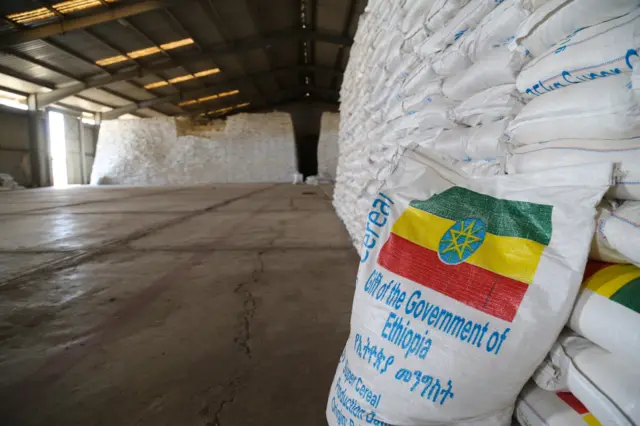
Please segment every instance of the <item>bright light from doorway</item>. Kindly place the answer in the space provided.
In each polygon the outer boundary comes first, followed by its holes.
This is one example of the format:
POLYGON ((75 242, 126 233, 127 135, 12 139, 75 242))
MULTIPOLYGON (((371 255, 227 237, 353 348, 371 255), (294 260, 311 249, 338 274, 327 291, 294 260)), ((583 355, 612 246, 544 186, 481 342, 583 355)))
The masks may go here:
POLYGON ((65 132, 64 117, 61 113, 51 111, 48 118, 49 128, 49 138, 50 150, 52 161, 52 165, 53 183, 54 187, 63 187, 68 185, 65 132))

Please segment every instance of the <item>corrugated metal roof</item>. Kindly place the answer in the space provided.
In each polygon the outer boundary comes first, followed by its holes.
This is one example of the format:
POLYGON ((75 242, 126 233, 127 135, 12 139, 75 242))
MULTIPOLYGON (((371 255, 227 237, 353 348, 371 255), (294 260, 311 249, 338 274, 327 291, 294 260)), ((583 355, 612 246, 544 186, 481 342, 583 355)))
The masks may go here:
POLYGON ((18 73, 30 77, 47 81, 54 85, 57 85, 69 82, 69 79, 56 72, 50 70, 25 60, 9 54, 0 54, 0 66, 5 67, 18 73))
MULTIPOLYGON (((194 0, 120 19, 104 22, 89 27, 50 36, 51 44, 44 40, 29 41, 10 47, 23 58, 0 53, 0 72, 4 71, 11 76, 0 75, 0 85, 24 92, 42 91, 42 87, 64 86, 90 77, 114 75, 137 66, 146 67, 166 66, 167 56, 178 62, 189 60, 188 64, 132 76, 128 82, 123 81, 107 84, 104 89, 94 88, 83 91, 79 96, 116 107, 135 101, 159 98, 179 91, 186 92, 217 85, 223 81, 241 79, 245 76, 268 73, 270 69, 279 69, 303 65, 303 40, 295 33, 272 42, 263 38, 289 31, 311 30, 325 35, 352 37, 356 30, 359 16, 366 5, 366 0, 305 0, 306 7, 318 6, 316 10, 307 10, 308 23, 303 29, 300 14, 300 2, 288 0, 236 0, 232 1, 210 0, 194 0), (146 90, 144 86, 154 82, 165 81, 214 67, 220 67, 221 73, 146 90), (163 53, 152 50, 155 46, 189 38, 195 42, 163 53), (138 53, 135 60, 122 56, 142 49, 150 49, 151 54, 138 53), (121 58, 100 67, 94 63, 109 57, 121 58), (219 49, 225 44, 224 54, 207 55, 212 48, 219 49), (355 5, 354 14, 349 16, 351 1, 355 5), (244 49, 248 42, 252 49, 244 49), (236 45, 240 50, 233 54, 236 45)), ((306 74, 279 73, 238 84, 243 96, 253 98, 257 103, 278 97, 272 94, 304 83, 306 74)), ((343 70, 348 59, 349 47, 342 49, 337 43, 308 42, 307 49, 311 54, 306 64, 343 70)), ((0 13, 5 15, 41 7, 33 0, 5 0, 0 3, 0 13)), ((315 73, 310 81, 320 87, 330 88, 334 79, 333 74, 315 73)), ((70 14, 65 19, 98 13, 107 9, 102 6, 70 14)), ((22 31, 17 26, 0 24, 0 45, 4 32, 22 31)), ((82 104, 92 111, 99 107, 77 98, 71 100, 78 109, 82 104)), ((157 105, 158 111, 179 113, 181 109, 170 105, 157 105)), ((119 5, 147 2, 149 0, 119 0, 119 5)), ((46 25, 43 21, 29 24, 35 26, 46 25)))
POLYGON ((117 82, 104 86, 107 89, 116 93, 118 93, 137 101, 152 99, 154 96, 150 91, 140 88, 129 82, 125 81, 117 82))
POLYGON ((82 92, 82 96, 88 99, 94 100, 98 102, 102 102, 106 104, 111 105, 115 107, 124 106, 130 102, 115 95, 110 94, 105 91, 100 89, 92 88, 93 89, 88 89, 82 92))
MULTIPOLYGON (((72 96, 64 99, 60 104, 82 110, 92 112, 105 112, 111 109, 110 107, 106 106, 101 103, 92 102, 87 99, 82 99, 76 96, 72 96)), ((87 95, 83 92, 82 96, 83 98, 87 95)))

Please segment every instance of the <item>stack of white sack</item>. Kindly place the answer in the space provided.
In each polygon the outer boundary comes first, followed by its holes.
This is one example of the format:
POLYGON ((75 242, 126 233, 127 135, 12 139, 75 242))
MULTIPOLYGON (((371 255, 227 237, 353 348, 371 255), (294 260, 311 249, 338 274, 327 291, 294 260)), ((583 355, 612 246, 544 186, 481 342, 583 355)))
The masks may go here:
MULTIPOLYGON (((589 262, 586 268, 583 283, 567 324, 568 329, 562 334, 534 375, 535 384, 528 384, 521 394, 516 409, 516 417, 523 426, 546 425, 615 425, 630 426, 640 424, 640 375, 638 354, 640 350, 640 269, 636 265, 589 262)), ((596 226, 598 234, 606 229, 612 216, 609 209, 602 209, 609 214, 604 220, 601 212, 596 226)), ((640 247, 637 224, 635 228, 626 228, 631 233, 629 244, 640 247)), ((638 210, 640 206, 634 202, 628 202, 628 213, 638 210)), ((614 228, 614 232, 621 232, 626 229, 614 228)), ((627 221, 622 220, 623 224, 630 225, 627 221)))
POLYGON ((473 177, 501 174, 507 139, 505 131, 510 121, 524 105, 515 85, 518 71, 531 58, 522 52, 510 52, 507 47, 521 24, 535 8, 532 1, 524 5, 518 0, 410 0, 403 1, 371 0, 361 17, 341 89, 339 148, 340 153, 334 198, 335 208, 349 231, 356 247, 360 250, 364 233, 366 210, 380 185, 393 169, 399 155, 406 149, 425 148, 450 166, 473 177))
POLYGON ((618 200, 602 210, 591 254, 593 260, 621 263, 640 263, 639 233, 640 213, 634 201, 640 201, 640 126, 639 67, 632 68, 638 56, 637 49, 640 43, 640 9, 638 0, 618 0, 610 2, 587 0, 560 1, 551 0, 530 16, 520 29, 512 48, 525 49, 537 56, 521 71, 516 83, 525 100, 531 99, 510 124, 508 131, 510 139, 510 153, 505 160, 507 173, 514 174, 555 168, 565 165, 586 165, 602 161, 616 162, 616 183, 607 194, 607 199, 618 200))
POLYGON ((583 403, 570 392, 556 392, 546 391, 538 387, 534 382, 530 382, 525 387, 519 397, 516 406, 515 414, 516 418, 520 424, 528 426, 601 426, 601 424, 583 403))
MULTIPOLYGON (((334 203, 366 265, 371 256, 377 257, 390 232, 413 230, 428 241, 430 233, 398 225, 408 199, 429 199, 435 194, 431 187, 447 174, 436 174, 419 183, 413 181, 426 172, 418 167, 394 181, 405 157, 412 155, 434 161, 463 177, 468 187, 498 184, 506 177, 495 174, 543 176, 565 191, 562 180, 598 172, 602 162, 614 162, 615 180, 598 209, 597 221, 582 289, 570 288, 556 278, 554 289, 572 293, 561 301, 551 291, 536 298, 545 309, 563 311, 552 316, 572 334, 562 335, 519 398, 515 415, 522 425, 640 425, 640 382, 637 376, 640 348, 640 204, 640 69, 635 68, 640 40, 639 0, 400 0, 371 0, 360 20, 341 90, 339 153, 334 203), (574 170, 559 179, 559 170, 574 170)), ((458 400, 448 399, 449 381, 423 370, 425 359, 414 360, 409 350, 415 342, 433 364, 444 355, 448 356, 434 371, 448 371, 461 353, 438 352, 438 330, 412 331, 421 319, 429 326, 441 319, 423 314, 450 299, 432 292, 431 281, 418 288, 424 298, 422 317, 409 320, 378 318, 381 313, 409 306, 406 298, 367 300, 393 290, 388 280, 372 281, 373 271, 364 266, 358 280, 352 325, 356 330, 346 349, 332 391, 328 415, 337 425, 354 417, 356 423, 422 425, 509 424, 506 401, 520 392, 518 385, 504 391, 500 408, 489 403, 478 411, 478 393, 466 403, 465 393, 483 380, 467 380, 454 394, 458 400), (389 337, 387 325, 397 331, 413 334, 408 341, 389 337), (379 368, 392 357, 394 377, 383 376, 379 368), (354 395, 354 385, 359 378, 372 393, 354 395), (444 394, 437 407, 431 406, 433 394, 444 394), (383 333, 371 334, 376 323, 383 333)), ((406 254, 383 262, 407 262, 408 270, 387 271, 399 286, 413 285, 415 280, 395 276, 423 269, 422 256, 406 254)), ((565 256, 574 256, 583 247, 574 241, 568 252, 548 248, 543 251, 559 269, 566 267, 565 256)), ((561 328, 557 328, 549 342, 530 338, 523 347, 548 351, 561 328)), ((554 211, 553 221, 579 215, 577 206, 567 217, 554 211)), ((523 386, 533 372, 528 371, 519 383, 523 386)), ((547 183, 529 182, 542 191, 547 183)), ((582 276, 582 267, 572 267, 578 278, 582 276)), ((466 204, 460 202, 448 210, 457 211, 466 204)), ((478 356, 468 358, 469 366, 478 362, 478 356)), ((554 228, 559 240, 568 236, 554 228)), ((579 259, 587 261, 587 247, 579 259)))
MULTIPOLYGON (((533 376, 536 385, 530 384, 522 391, 515 415, 522 425, 571 425, 576 424, 630 426, 640 424, 640 374, 638 353, 640 353, 640 269, 636 265, 589 262, 586 267, 583 283, 567 324, 568 329, 563 332, 533 376), (560 399, 575 409, 585 423, 580 423, 578 417, 559 402, 556 393, 560 399), (566 396, 569 391, 574 397, 566 396)), ((603 220, 601 214, 596 227, 599 233, 603 220)), ((640 247, 636 228, 635 247, 640 247)))
POLYGON ((554 392, 570 392, 578 398, 599 422, 594 424, 625 426, 633 426, 640 423, 640 402, 637 397, 640 393, 640 371, 637 367, 637 360, 627 361, 605 350, 586 339, 568 331, 564 331, 544 361, 533 376, 535 383, 544 390, 554 392))
POLYGON ((596 229, 582 288, 567 324, 570 331, 561 336, 534 377, 538 388, 530 387, 523 390, 517 412, 522 425, 547 424, 571 424, 570 411, 561 407, 553 392, 571 392, 583 403, 590 417, 582 419, 588 424, 633 425, 640 423, 640 389, 638 371, 640 346, 640 186, 640 76, 636 64, 640 42, 640 3, 636 0, 618 0, 605 2, 594 0, 550 0, 533 12, 520 28, 510 47, 513 51, 528 52, 535 57, 522 70, 516 80, 517 89, 527 103, 509 125, 509 153, 505 161, 507 174, 538 172, 571 165, 588 169, 602 160, 615 163, 615 181, 598 210, 596 229))
POLYGON ((339 114, 332 112, 323 112, 321 119, 321 124, 317 150, 318 176, 325 180, 327 179, 334 180, 337 172, 337 165, 339 154, 338 144, 339 130, 339 114))

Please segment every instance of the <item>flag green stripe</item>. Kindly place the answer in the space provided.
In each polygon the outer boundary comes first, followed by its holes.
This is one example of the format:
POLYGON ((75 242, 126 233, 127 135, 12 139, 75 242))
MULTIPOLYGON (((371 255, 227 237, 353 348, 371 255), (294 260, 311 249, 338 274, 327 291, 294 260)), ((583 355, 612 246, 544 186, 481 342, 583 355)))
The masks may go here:
POLYGON ((488 232, 497 236, 516 237, 535 241, 546 246, 550 241, 552 233, 552 206, 527 202, 506 200, 500 199, 459 187, 453 187, 424 201, 411 201, 410 206, 428 212, 437 216, 455 221, 471 218, 478 218, 483 220, 488 227, 488 232))
POLYGON ((640 314, 640 278, 636 278, 636 279, 626 284, 610 297, 610 300, 614 301, 640 314))

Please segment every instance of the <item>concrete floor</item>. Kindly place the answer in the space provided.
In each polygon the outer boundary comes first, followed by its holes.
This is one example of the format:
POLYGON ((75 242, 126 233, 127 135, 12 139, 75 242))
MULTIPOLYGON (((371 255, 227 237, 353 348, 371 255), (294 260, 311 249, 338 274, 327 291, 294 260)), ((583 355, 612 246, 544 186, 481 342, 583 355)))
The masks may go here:
POLYGON ((358 258, 326 195, 332 188, 283 185, 218 185, 182 188, 77 187, 0 193, 0 425, 240 425, 326 425, 324 410, 331 381, 347 334, 358 258))

